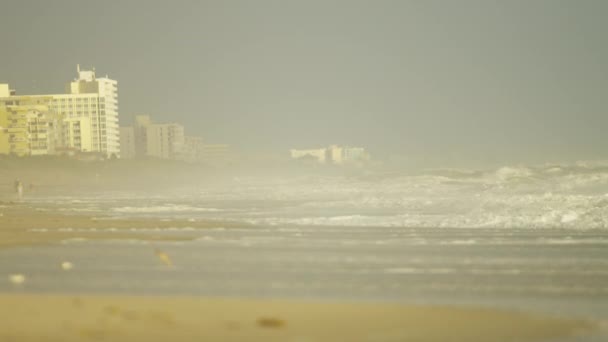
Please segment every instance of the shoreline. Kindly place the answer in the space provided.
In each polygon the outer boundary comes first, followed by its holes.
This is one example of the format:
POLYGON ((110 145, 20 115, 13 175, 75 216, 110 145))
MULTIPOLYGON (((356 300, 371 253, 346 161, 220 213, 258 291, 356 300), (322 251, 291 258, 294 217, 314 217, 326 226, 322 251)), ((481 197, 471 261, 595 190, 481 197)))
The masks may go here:
MULTIPOLYGON (((589 320, 516 311, 497 308, 376 302, 353 302, 280 298, 247 298, 219 297, 89 294, 30 294, 20 284, 14 284, 13 290, 0 294, 0 342, 17 341, 159 341, 175 340, 180 341, 332 341, 503 342, 528 342, 560 340, 581 334, 593 334, 600 328, 599 324, 589 320)), ((0 202, 0 250, 11 248, 53 244, 76 238, 96 240, 189 241, 200 237, 205 229, 220 227, 232 228, 253 226, 245 223, 227 221, 141 218, 114 218, 110 216, 69 214, 41 210, 33 204, 0 202), (179 235, 160 231, 133 232, 129 229, 155 229, 184 228, 179 235)))
POLYGON ((597 326, 589 321, 552 317, 497 309, 376 303, 319 302, 298 300, 159 296, 15 294, 0 293, 0 321, 5 326, 0 333, 0 341, 35 341, 42 340, 73 341, 93 340, 126 341, 166 341, 172 339, 182 341, 343 341, 369 341, 476 342, 539 341, 570 337, 594 332, 597 326))
POLYGON ((247 224, 227 221, 174 219, 166 220, 151 218, 114 218, 107 216, 76 215, 57 213, 38 210, 35 206, 31 206, 25 203, 0 202, 0 249, 52 244, 75 238, 84 238, 90 240, 130 240, 135 239, 145 241, 190 241, 199 237, 195 230, 202 230, 210 228, 222 227, 226 228, 247 226, 247 224), (165 229, 168 228, 190 228, 195 231, 184 231, 178 236, 165 232, 133 232, 132 229, 165 229))

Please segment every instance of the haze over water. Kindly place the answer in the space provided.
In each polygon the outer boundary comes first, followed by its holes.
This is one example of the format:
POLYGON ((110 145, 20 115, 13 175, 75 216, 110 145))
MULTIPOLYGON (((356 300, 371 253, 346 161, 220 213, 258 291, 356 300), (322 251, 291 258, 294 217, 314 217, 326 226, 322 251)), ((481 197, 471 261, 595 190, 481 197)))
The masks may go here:
MULTIPOLYGON (((52 336, 74 340, 129 338, 127 327, 147 338, 157 338, 158 321, 146 321, 140 305, 149 305, 165 318, 182 313, 195 321, 191 337, 250 335, 246 327, 255 332, 285 333, 325 311, 323 304, 292 315, 293 303, 355 303, 335 318, 350 327, 382 327, 384 323, 412 338, 400 319, 402 311, 420 319, 419 305, 454 309, 455 325, 444 323, 440 312, 421 319, 432 323, 422 337, 467 332, 466 324, 480 342, 501 332, 475 325, 480 318, 466 309, 487 308, 489 327, 506 325, 506 339, 532 331, 531 339, 572 323, 555 342, 598 342, 608 340, 608 82, 608 0, 480 1, 316 1, 57 1, 10 1, 0 6, 0 30, 7 33, 0 63, 0 84, 20 95, 59 94, 81 64, 85 74, 117 80, 118 88, 112 87, 112 123, 128 129, 133 149, 131 159, 75 148, 63 157, 49 144, 42 156, 0 155, 0 300, 17 300, 28 305, 0 305, 0 342, 28 336, 34 340, 47 336, 48 319, 61 318, 63 324, 52 336), (404 306, 388 315, 348 321, 361 303, 399 304, 404 306), (200 303, 208 298, 234 300, 239 305, 189 306, 178 299, 200 303), (181 128, 180 141, 161 136, 167 122, 181 128), (61 309, 44 307, 51 294, 66 301, 61 309), (214 321, 215 307, 235 315, 225 322, 214 321), (1 324, 16 316, 15 330, 5 333, 1 324), (571 336, 571 331, 598 328, 593 334, 571 336), (186 136, 190 142, 191 159, 184 158, 186 136), (274 300, 280 311, 261 312, 274 300), (565 318, 542 326, 544 317, 565 318), (291 149, 299 149, 301 159, 292 158, 291 149), (164 153, 151 154, 151 145, 164 153)), ((7 97, 1 129, 5 151, 14 151, 15 140, 31 150, 30 135, 15 118, 27 105, 7 97)), ((171 337, 184 333, 188 318, 161 332, 171 337)), ((117 145, 120 139, 92 121, 98 133, 117 145)), ((320 323, 303 330, 314 335, 332 329, 320 323)), ((74 104, 69 115, 93 118, 74 104)))

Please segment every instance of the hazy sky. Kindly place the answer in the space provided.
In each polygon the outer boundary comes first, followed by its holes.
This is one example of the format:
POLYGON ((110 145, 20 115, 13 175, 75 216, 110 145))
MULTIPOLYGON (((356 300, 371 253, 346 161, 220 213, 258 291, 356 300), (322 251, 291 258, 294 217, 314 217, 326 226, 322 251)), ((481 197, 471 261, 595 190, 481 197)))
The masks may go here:
POLYGON ((499 1, 335 1, 287 0, 265 1, 43 1, 3 0, 0 9, 0 31, 2 35, 0 82, 7 82, 21 94, 59 92, 75 75, 76 64, 96 67, 99 76, 106 74, 119 81, 119 109, 123 124, 135 113, 148 113, 158 121, 182 122, 190 134, 202 136, 211 142, 224 142, 248 150, 281 151, 293 147, 314 147, 333 143, 366 146, 375 154, 401 154, 413 158, 507 162, 513 161, 608 158, 608 1, 509 0, 499 1))

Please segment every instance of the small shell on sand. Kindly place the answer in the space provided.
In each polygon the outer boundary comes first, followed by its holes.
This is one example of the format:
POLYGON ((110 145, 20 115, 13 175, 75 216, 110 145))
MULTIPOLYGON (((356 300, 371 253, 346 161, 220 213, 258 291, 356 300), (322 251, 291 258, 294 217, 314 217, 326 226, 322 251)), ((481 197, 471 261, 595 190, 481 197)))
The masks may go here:
POLYGON ((66 261, 61 263, 61 268, 66 271, 71 270, 73 268, 73 264, 70 262, 66 261))

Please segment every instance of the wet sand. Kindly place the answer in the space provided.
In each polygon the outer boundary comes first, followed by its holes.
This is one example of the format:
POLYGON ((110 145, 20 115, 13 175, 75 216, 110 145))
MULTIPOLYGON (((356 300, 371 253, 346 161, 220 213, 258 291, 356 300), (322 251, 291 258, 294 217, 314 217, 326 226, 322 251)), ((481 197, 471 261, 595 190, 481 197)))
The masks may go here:
POLYGON ((221 227, 244 226, 240 223, 218 222, 209 220, 201 221, 192 221, 175 219, 169 220, 149 219, 145 218, 137 219, 115 219, 107 217, 80 215, 68 215, 47 211, 43 211, 39 208, 33 208, 23 204, 7 203, 0 203, 0 248, 5 248, 55 243, 72 238, 85 238, 91 240, 139 239, 149 241, 181 241, 194 239, 198 236, 195 232, 191 234, 183 234, 179 236, 153 232, 140 233, 131 231, 132 229, 183 228, 203 229, 215 227, 221 227))
POLYGON ((591 332, 593 324, 584 321, 552 318, 498 310, 396 305, 392 304, 341 303, 276 300, 163 297, 83 296, 10 295, 0 295, 0 341, 155 341, 364 341, 473 342, 534 341, 551 340, 591 332))

